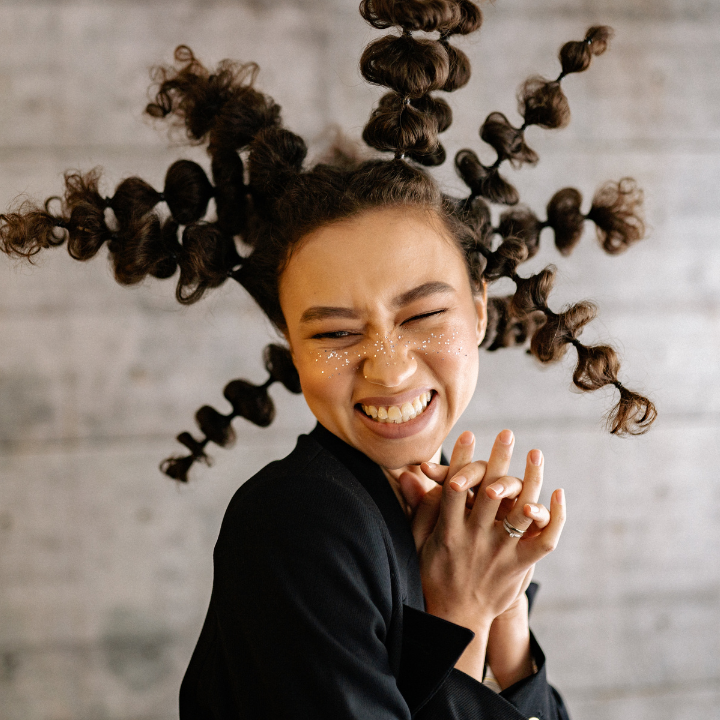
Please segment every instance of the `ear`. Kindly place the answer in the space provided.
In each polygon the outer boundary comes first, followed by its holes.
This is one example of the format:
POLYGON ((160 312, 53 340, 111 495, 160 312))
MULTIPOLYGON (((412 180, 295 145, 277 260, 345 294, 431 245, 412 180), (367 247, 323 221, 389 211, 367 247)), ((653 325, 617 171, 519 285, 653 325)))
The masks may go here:
POLYGON ((479 346, 483 339, 487 328, 487 284, 482 280, 482 291, 474 295, 474 300, 477 316, 477 345, 479 346))

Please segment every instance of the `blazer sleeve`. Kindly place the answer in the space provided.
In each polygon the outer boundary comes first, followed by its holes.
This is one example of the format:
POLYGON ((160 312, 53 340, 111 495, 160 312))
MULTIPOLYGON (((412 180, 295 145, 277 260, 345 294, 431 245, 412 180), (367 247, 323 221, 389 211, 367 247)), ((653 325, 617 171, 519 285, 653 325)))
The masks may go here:
POLYGON ((212 601, 229 673, 229 681, 236 698, 246 694, 248 652, 254 678, 253 695, 260 698, 265 716, 280 720, 367 720, 409 720, 410 712, 396 682, 385 642, 394 611, 388 550, 380 524, 383 520, 353 489, 326 479, 316 478, 320 490, 300 479, 274 478, 227 512, 215 551, 215 576, 212 601))
POLYGON ((418 720, 524 720, 531 717, 540 720, 570 720, 561 697, 547 682, 544 654, 531 632, 531 652, 538 671, 499 693, 453 667, 454 663, 443 664, 443 654, 447 652, 453 634, 462 628, 409 607, 403 631, 403 659, 400 674, 400 685, 411 709, 412 717, 418 720))
POLYGON ((537 673, 517 683, 498 694, 478 681, 459 670, 453 669, 446 680, 414 717, 420 720, 440 720, 440 718, 456 718, 466 720, 524 720, 528 718, 536 718, 540 720, 570 720, 561 697, 547 681, 545 667, 545 657, 535 639, 531 635, 531 651, 538 667, 537 673))

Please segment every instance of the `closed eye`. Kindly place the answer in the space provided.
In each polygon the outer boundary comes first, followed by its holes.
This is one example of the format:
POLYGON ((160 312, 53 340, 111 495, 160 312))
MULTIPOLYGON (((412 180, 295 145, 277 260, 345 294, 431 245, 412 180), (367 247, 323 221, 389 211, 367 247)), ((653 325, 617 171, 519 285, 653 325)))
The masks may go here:
POLYGON ((402 323, 403 325, 427 318, 447 312, 447 308, 444 308, 414 316, 406 320, 402 323))
MULTIPOLYGON (((311 339, 318 339, 322 340, 333 339, 341 339, 361 334, 359 333, 342 330, 314 334, 311 339)), ((404 321, 400 324, 404 325, 425 319, 440 314, 447 312, 447 307, 433 311, 413 316, 404 321)))
POLYGON ((347 331, 332 331, 334 332, 319 333, 312 336, 312 339, 339 339, 343 338, 348 337, 355 334, 347 331))

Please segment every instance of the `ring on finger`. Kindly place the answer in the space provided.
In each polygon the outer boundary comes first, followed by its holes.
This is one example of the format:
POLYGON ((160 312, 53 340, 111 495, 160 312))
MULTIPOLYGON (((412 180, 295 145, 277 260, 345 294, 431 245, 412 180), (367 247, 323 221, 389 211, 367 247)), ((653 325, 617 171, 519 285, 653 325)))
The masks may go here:
POLYGON ((503 526, 506 531, 510 537, 515 538, 521 538, 524 534, 525 531, 518 529, 512 525, 508 522, 507 518, 503 518, 503 526))

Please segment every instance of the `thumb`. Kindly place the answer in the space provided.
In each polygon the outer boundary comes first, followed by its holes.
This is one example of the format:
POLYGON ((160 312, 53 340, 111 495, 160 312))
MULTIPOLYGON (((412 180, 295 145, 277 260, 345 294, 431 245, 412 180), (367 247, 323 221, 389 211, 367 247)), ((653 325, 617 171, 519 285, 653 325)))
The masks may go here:
POLYGON ((408 471, 404 471, 398 478, 397 482, 406 504, 410 508, 412 517, 428 490, 417 475, 408 471))
POLYGON ((398 480, 403 494, 412 511, 412 523, 411 527, 417 551, 420 550, 434 529, 439 516, 442 494, 442 486, 435 485, 428 491, 417 477, 408 472, 401 474, 398 480))

